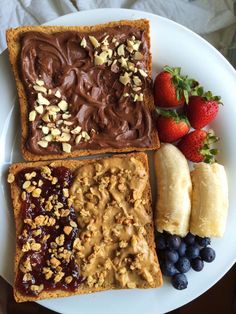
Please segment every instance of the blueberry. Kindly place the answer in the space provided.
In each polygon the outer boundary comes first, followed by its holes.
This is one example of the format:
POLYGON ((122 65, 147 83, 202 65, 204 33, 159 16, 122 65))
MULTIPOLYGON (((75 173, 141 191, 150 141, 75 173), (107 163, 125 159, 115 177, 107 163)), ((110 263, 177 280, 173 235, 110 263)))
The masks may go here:
POLYGON ((204 263, 201 258, 197 257, 199 258, 196 258, 192 260, 191 261, 191 266, 193 270, 198 271, 198 272, 202 270, 204 266, 204 263))
POLYGON ((185 242, 181 241, 181 243, 178 249, 178 252, 179 256, 184 256, 186 251, 186 247, 187 247, 185 242))
POLYGON ((194 259, 198 257, 199 257, 199 253, 200 253, 199 247, 195 244, 192 244, 194 245, 190 245, 187 249, 186 252, 186 256, 190 259, 194 259))
POLYGON ((189 232, 184 238, 185 243, 189 245, 194 244, 195 240, 195 236, 189 232))
POLYGON ((178 274, 174 275, 171 279, 172 284, 175 289, 182 290, 187 288, 188 284, 187 278, 185 274, 178 274))
POLYGON ((211 244, 211 239, 208 237, 203 237, 205 238, 199 237, 197 235, 196 240, 199 246, 204 247, 205 247, 211 244))
POLYGON ((185 273, 189 271, 191 266, 190 263, 189 259, 185 257, 180 257, 177 263, 176 262, 176 267, 179 272, 181 273, 185 273))
POLYGON ((208 247, 205 247, 207 248, 203 248, 200 252, 200 255, 202 259, 206 262, 210 263, 214 260, 216 255, 215 256, 215 252, 212 248, 208 247))
POLYGON ((164 250, 166 247, 165 239, 163 235, 158 235, 156 238, 157 245, 157 249, 162 250, 164 250))
POLYGON ((178 253, 176 251, 170 250, 166 250, 165 252, 165 256, 166 260, 174 264, 178 261, 179 257, 178 253))
POLYGON ((174 235, 170 235, 167 240, 167 244, 170 249, 177 250, 179 247, 181 243, 181 238, 178 236, 174 235))
POLYGON ((163 265, 163 269, 162 270, 164 275, 167 276, 171 277, 175 275, 175 274, 179 272, 177 270, 173 263, 166 261, 167 262, 163 265))

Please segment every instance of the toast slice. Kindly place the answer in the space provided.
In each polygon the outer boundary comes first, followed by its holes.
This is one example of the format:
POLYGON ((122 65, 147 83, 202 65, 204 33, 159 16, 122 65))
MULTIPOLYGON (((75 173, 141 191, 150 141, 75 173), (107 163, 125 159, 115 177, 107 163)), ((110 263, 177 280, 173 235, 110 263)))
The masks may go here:
POLYGON ((8 181, 11 185, 11 194, 13 205, 17 239, 16 244, 14 294, 16 302, 33 301, 48 298, 62 297, 113 289, 144 288, 154 288, 162 285, 162 277, 155 249, 153 219, 151 203, 151 191, 149 181, 148 159, 146 153, 133 153, 125 155, 115 155, 104 159, 41 161, 42 162, 14 164, 9 169, 8 181))
POLYGON ((124 152, 150 150, 159 148, 159 141, 157 132, 153 124, 155 106, 152 91, 152 62, 150 50, 150 34, 149 21, 144 19, 131 21, 127 20, 92 26, 25 26, 7 30, 6 34, 10 60, 14 74, 20 103, 22 134, 21 148, 24 159, 30 161, 55 159, 111 152, 124 152))

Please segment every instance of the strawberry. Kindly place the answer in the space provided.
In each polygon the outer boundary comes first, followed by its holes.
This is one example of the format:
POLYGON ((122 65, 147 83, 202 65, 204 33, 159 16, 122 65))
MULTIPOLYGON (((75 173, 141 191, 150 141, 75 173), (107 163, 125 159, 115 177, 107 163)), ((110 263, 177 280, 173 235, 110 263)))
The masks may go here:
POLYGON ((185 111, 190 123, 192 127, 196 129, 200 129, 212 122, 216 117, 219 110, 220 98, 219 96, 213 96, 211 92, 209 90, 207 93, 203 94, 203 89, 199 88, 196 96, 190 96, 188 105, 186 105, 185 111))
POLYGON ((213 131, 196 130, 191 132, 181 139, 177 146, 185 156, 188 160, 195 162, 199 162, 203 161, 209 163, 211 163, 215 161, 215 157, 214 156, 219 152, 215 149, 210 147, 211 144, 216 142, 219 139, 214 135, 213 131))
POLYGON ((179 114, 175 111, 169 110, 165 110, 157 109, 158 115, 159 113, 157 120, 157 128, 160 141, 165 142, 171 143, 178 140, 189 132, 190 126, 188 121, 186 117, 182 115, 177 115, 179 114))
POLYGON ((184 102, 188 103, 189 96, 192 88, 199 84, 194 80, 190 79, 186 76, 180 76, 181 68, 172 68, 168 66, 165 66, 162 72, 158 74, 155 80, 154 85, 154 92, 155 102, 156 106, 168 108, 176 107, 184 104, 184 102))

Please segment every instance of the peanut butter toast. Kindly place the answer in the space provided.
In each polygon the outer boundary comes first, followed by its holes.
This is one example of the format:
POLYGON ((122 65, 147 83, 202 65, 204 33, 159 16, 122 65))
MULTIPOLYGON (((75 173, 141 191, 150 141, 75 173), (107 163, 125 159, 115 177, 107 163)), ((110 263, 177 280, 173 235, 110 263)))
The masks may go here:
POLYGON ((8 181, 11 185, 11 191, 17 235, 15 264, 14 296, 17 302, 30 301, 56 297, 61 297, 107 290, 112 289, 147 288, 159 287, 162 283, 162 278, 155 249, 153 221, 152 217, 151 194, 148 172, 148 161, 145 153, 134 153, 126 155, 119 155, 103 159, 58 161, 45 161, 22 164, 15 164, 10 167, 8 181))
POLYGON ((26 160, 45 160, 95 154, 109 152, 122 152, 139 151, 159 148, 159 141, 156 129, 153 125, 153 113, 155 109, 152 92, 152 63, 150 49, 150 36, 149 21, 144 19, 138 20, 113 22, 92 26, 27 26, 7 30, 7 40, 10 59, 13 69, 18 92, 21 112, 22 138, 21 144, 23 156, 26 160))

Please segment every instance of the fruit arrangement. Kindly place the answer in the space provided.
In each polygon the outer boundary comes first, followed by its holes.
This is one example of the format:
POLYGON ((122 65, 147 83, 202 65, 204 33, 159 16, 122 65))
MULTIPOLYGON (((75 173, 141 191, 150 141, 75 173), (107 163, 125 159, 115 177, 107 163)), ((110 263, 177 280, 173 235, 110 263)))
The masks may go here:
POLYGON ((219 151, 212 145, 219 140, 212 130, 203 129, 216 118, 221 103, 219 96, 213 96, 210 91, 205 92, 203 87, 195 80, 181 75, 181 69, 165 66, 162 72, 157 75, 154 85, 154 93, 157 115, 156 125, 160 140, 163 144, 155 154, 155 166, 157 181, 157 201, 155 222, 156 228, 156 239, 157 251, 163 275, 170 277, 173 287, 179 290, 187 288, 188 284, 186 274, 191 268, 199 273, 204 267, 205 262, 209 263, 215 260, 216 253, 210 246, 212 236, 223 236, 227 217, 228 201, 227 180, 224 167, 215 161, 215 156, 219 151), (190 172, 187 160, 194 162, 194 170, 190 172))

